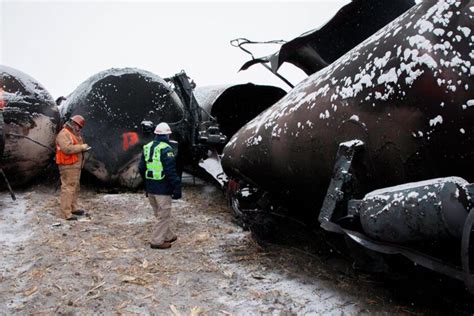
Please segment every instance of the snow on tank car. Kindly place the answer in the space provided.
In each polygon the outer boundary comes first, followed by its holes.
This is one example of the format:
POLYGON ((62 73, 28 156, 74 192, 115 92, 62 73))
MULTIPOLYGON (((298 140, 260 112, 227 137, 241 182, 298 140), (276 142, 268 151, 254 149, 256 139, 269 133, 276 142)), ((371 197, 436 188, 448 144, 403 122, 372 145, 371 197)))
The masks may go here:
POLYGON ((253 185, 286 199, 290 205, 298 205, 299 212, 311 211, 321 205, 331 178, 337 152, 341 143, 359 138, 365 145, 364 150, 359 156, 363 178, 361 184, 366 192, 382 187, 446 176, 459 176, 474 182, 473 152, 474 100, 472 92, 474 67, 472 63, 472 1, 426 1, 415 6, 329 66, 307 78, 278 102, 241 128, 224 148, 223 167, 228 175, 248 181, 253 185))
POLYGON ((45 168, 52 159, 55 136, 59 122, 59 113, 56 105, 52 97, 40 83, 23 72, 6 66, 0 66, 0 110, 2 114, 0 120, 0 167, 5 173, 10 182, 14 186, 22 185, 33 179, 39 172, 45 168))
POLYGON ((222 160, 224 171, 237 181, 231 182, 232 206, 237 215, 251 220, 254 207, 259 206, 270 213, 280 209, 306 223, 314 223, 318 213, 321 226, 328 231, 343 234, 355 243, 373 251, 386 254, 400 254, 423 266, 463 281, 474 291, 474 263, 471 243, 474 220, 473 204, 474 150, 473 44, 473 1, 438 0, 420 2, 327 67, 307 78, 273 106, 251 121, 236 133, 226 146, 222 160))
POLYGON ((152 140, 152 134, 142 134, 141 122, 146 121, 157 123, 162 121, 170 124, 173 131, 172 137, 182 145, 190 141, 176 128, 184 119, 183 105, 177 94, 167 82, 160 77, 150 72, 134 68, 117 69, 113 68, 99 73, 89 78, 72 93, 67 98, 60 106, 61 117, 64 122, 73 115, 80 114, 86 119, 86 124, 82 131, 86 143, 93 148, 85 157, 84 169, 105 183, 131 188, 136 188, 142 181, 138 171, 138 161, 140 157, 143 145, 152 140))

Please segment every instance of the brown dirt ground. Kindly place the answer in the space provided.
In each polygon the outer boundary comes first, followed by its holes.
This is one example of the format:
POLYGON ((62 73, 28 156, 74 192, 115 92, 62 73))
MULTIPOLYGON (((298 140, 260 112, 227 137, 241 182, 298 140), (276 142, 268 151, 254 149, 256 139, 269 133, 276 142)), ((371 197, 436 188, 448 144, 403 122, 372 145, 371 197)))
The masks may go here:
POLYGON ((67 222, 57 217, 59 193, 44 185, 35 186, 18 193, 18 201, 12 202, 7 192, 0 193, 0 247, 2 258, 0 269, 0 314, 96 314, 221 315, 366 314, 410 314, 430 311, 429 307, 408 302, 396 304, 392 292, 368 276, 351 272, 350 264, 317 255, 297 247, 270 244, 262 247, 253 240, 250 234, 234 224, 222 193, 216 188, 198 180, 197 184, 188 183, 184 187, 183 199, 175 202, 173 211, 178 239, 170 250, 151 250, 148 243, 154 220, 152 211, 143 193, 102 194, 83 188, 80 198, 83 207, 89 211, 91 217, 78 222, 67 222))

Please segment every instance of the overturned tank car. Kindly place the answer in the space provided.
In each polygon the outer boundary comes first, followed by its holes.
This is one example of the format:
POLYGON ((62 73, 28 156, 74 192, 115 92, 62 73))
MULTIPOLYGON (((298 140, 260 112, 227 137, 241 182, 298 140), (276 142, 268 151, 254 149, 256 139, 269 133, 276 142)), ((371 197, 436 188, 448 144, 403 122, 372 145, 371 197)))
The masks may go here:
POLYGON ((256 85, 252 83, 245 84, 210 86, 196 87, 193 92, 197 102, 203 110, 203 121, 216 120, 220 127, 221 132, 229 139, 243 126, 263 111, 268 108, 282 98, 287 93, 282 89, 274 86, 256 85))
POLYGON ((105 183, 132 188, 136 187, 142 182, 138 170, 138 163, 143 145, 150 141, 153 137, 153 126, 149 126, 149 131, 143 130, 147 122, 167 122, 172 126, 174 139, 184 148, 189 141, 188 134, 182 130, 186 118, 183 104, 178 95, 165 80, 154 74, 144 70, 129 68, 122 69, 110 69, 99 73, 91 77, 83 83, 61 103, 60 110, 63 122, 67 120, 73 115, 80 114, 86 119, 86 124, 82 131, 84 139, 93 148, 84 158, 84 169, 105 183))
MULTIPOLYGON (((59 112, 53 99, 43 86, 34 79, 21 71, 5 66, 0 66, 0 168, 12 186, 20 186, 31 180, 52 161, 55 136, 59 122, 59 112)), ((5 187, 4 179, 0 179, 0 187, 5 187)))
MULTIPOLYGON (((282 98, 286 93, 283 89, 272 86, 257 85, 250 83, 245 84, 196 87, 194 93, 197 102, 202 110, 202 124, 205 126, 210 124, 215 126, 216 131, 222 134, 224 138, 222 142, 217 133, 207 133, 204 136, 208 142, 215 138, 215 144, 201 160, 198 165, 209 175, 223 186, 226 178, 221 165, 220 156, 226 142, 243 126, 259 114, 282 98)), ((194 171, 200 173, 201 168, 194 171)), ((211 131, 212 127, 205 130, 211 131)))
POLYGON ((310 76, 276 104, 258 116, 237 132, 225 147, 222 161, 224 170, 232 179, 228 186, 234 211, 246 221, 251 221, 255 209, 286 214, 314 225, 317 219, 325 230, 341 234, 350 242, 379 253, 402 255, 423 266, 463 281, 472 288, 472 265, 471 236, 473 217, 474 146, 474 100, 472 91, 474 68, 472 61, 473 24, 472 1, 422 1, 327 67, 310 76))
POLYGON ((217 157, 217 151, 221 151, 224 145, 232 134, 252 118, 275 102, 286 93, 281 89, 267 86, 241 85, 198 90, 195 97, 195 86, 183 71, 172 77, 163 79, 156 75, 147 71, 131 68, 107 70, 93 76, 83 83, 61 103, 60 110, 64 122, 74 114, 84 115, 87 123, 82 132, 86 142, 93 148, 85 155, 84 168, 104 183, 131 188, 136 188, 142 181, 138 171, 138 161, 141 155, 142 146, 152 139, 154 126, 161 121, 167 122, 173 129, 172 139, 177 142, 179 172, 186 166, 196 168, 202 159, 217 157), (259 101, 258 106, 250 101, 254 96, 259 101))

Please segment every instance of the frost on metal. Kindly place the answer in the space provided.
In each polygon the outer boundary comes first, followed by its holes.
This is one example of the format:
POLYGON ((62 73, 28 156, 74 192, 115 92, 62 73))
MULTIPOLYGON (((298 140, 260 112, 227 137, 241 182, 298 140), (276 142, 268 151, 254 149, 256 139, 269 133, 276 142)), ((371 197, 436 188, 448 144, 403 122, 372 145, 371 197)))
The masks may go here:
MULTIPOLYGON (((1 128, 3 130, 1 143, 5 146, 0 159, 0 166, 5 172, 12 185, 21 185, 31 180, 51 162, 55 137, 59 120, 59 113, 53 98, 40 83, 28 75, 18 70, 4 66, 0 66, 0 111, 3 111, 3 119, 1 128)), ((0 182, 3 186, 3 181, 0 182)))
MULTIPOLYGON (((94 75, 81 84, 77 89, 68 96, 66 101, 61 104, 60 110, 63 121, 76 114, 83 115, 87 122, 82 132, 85 140, 92 148, 87 157, 84 168, 100 180, 106 183, 133 188, 137 187, 141 182, 141 178, 138 172, 138 161, 140 157, 143 145, 152 139, 153 135, 142 133, 141 121, 150 121, 156 124, 162 121, 167 122, 171 125, 182 120, 184 116, 184 109, 181 101, 171 85, 160 77, 150 72, 134 68, 127 68, 119 69, 113 68, 94 75)), ((180 133, 174 133, 174 137, 180 138, 180 133)))
POLYGON ((265 189, 299 197, 320 196, 329 180, 338 144, 356 138, 368 145, 362 157, 371 178, 367 183, 369 189, 446 175, 461 175, 470 180, 474 178, 472 165, 473 153, 472 149, 474 118, 472 92, 473 55, 472 34, 466 30, 473 24, 473 15, 468 2, 445 0, 421 2, 381 29, 330 65, 304 80, 273 106, 252 120, 233 136, 224 151, 223 163, 226 173, 252 180, 265 189))
MULTIPOLYGON (((245 127, 257 131, 262 127, 273 126, 282 117, 287 116, 296 111, 304 104, 307 108, 318 112, 317 101, 321 102, 322 97, 329 96, 333 107, 329 110, 319 110, 318 118, 325 119, 331 116, 330 112, 336 112, 337 108, 348 104, 343 100, 358 98, 362 106, 381 104, 386 103, 377 101, 407 100, 406 93, 414 84, 428 77, 434 78, 438 84, 444 91, 443 99, 450 99, 449 95, 466 86, 469 90, 471 66, 470 50, 466 49, 471 42, 470 38, 465 36, 465 29, 450 22, 455 12, 460 12, 454 1, 439 1, 427 10, 426 14, 419 14, 427 5, 413 8, 394 21, 328 67, 306 79, 304 83, 295 88, 284 100, 245 127), (463 34, 461 40, 454 46, 450 42, 452 36, 457 34, 463 34), (446 33, 444 37, 426 31, 431 28, 427 25, 436 25, 439 34, 446 33), (448 79, 451 74, 464 79, 459 82, 448 79), (353 68, 356 60, 364 61, 356 69, 353 68), (406 21, 412 19, 416 16, 421 15, 416 23, 406 21), (351 75, 347 74, 349 65, 355 72, 351 75), (331 88, 321 82, 332 81, 331 88), (392 34, 401 27, 400 34, 392 34), (315 92, 305 93, 308 89, 315 92), (451 31, 453 35, 448 36, 451 31)), ((464 10, 465 23, 472 22, 472 16, 464 10)))
POLYGON ((360 216, 363 229, 369 236, 386 241, 401 243, 418 241, 431 243, 435 240, 446 239, 452 237, 461 238, 464 223, 468 213, 469 201, 466 187, 470 184, 460 177, 449 177, 422 181, 376 190, 366 195, 360 205, 360 216))

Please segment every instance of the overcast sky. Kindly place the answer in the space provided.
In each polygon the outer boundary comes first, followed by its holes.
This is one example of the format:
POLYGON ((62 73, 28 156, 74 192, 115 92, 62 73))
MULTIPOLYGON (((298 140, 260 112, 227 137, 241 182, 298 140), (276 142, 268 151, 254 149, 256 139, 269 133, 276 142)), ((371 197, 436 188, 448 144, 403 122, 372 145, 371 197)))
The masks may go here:
MULTIPOLYGON (((20 70, 37 79, 56 98, 70 93, 81 83, 93 74, 112 67, 135 67, 145 69, 163 77, 170 76, 184 69, 200 86, 214 84, 248 82, 277 85, 287 89, 287 86, 260 65, 255 66, 246 71, 238 73, 238 69, 250 57, 237 48, 232 47, 229 43, 231 39, 242 37, 258 41, 280 39, 289 40, 328 21, 347 0, 326 0, 306 2, 246 2, 154 1, 137 2, 115 1, 20 1, 0 0, 0 63, 20 70)), ((290 65, 283 67, 281 72, 294 84, 306 77, 301 70, 290 65)), ((278 45, 253 48, 258 56, 265 55, 278 49, 278 45)))

